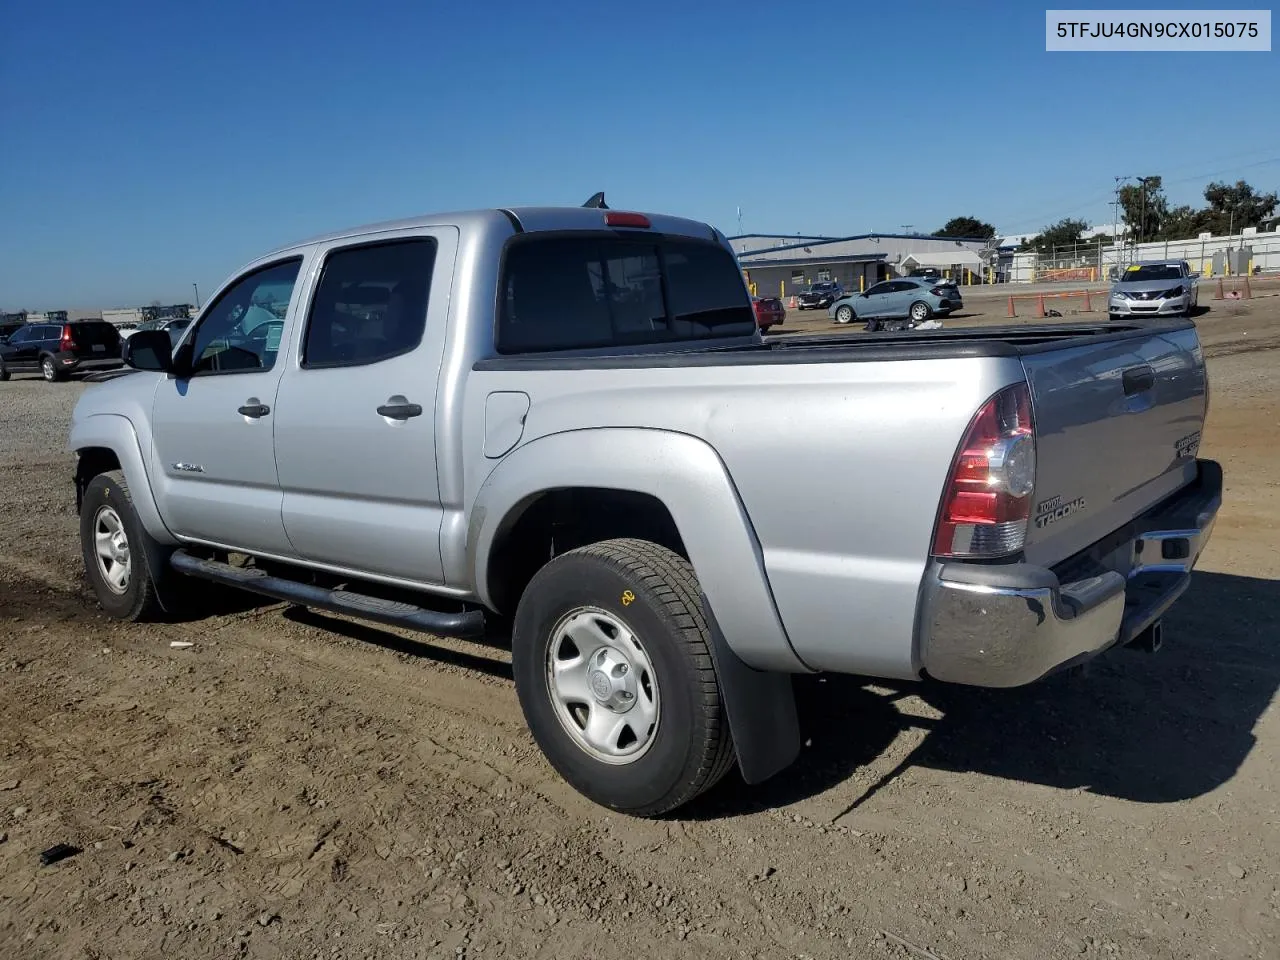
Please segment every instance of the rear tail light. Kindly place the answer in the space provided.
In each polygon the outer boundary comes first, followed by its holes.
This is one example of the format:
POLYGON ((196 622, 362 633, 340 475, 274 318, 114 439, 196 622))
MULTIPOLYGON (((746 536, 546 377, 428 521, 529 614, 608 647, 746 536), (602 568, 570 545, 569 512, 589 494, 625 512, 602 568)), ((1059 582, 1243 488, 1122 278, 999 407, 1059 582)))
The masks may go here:
POLYGON ((932 552, 939 557, 966 558, 995 558, 1019 552, 1025 543, 1036 471, 1035 440, 1029 389, 1025 381, 1002 390, 985 403, 972 420, 954 460, 943 497, 932 552))
POLYGON ((73 335, 73 331, 71 325, 63 325, 59 348, 61 350, 66 351, 75 349, 76 343, 73 335))
POLYGON ((946 291, 942 287, 935 286, 928 291, 933 295, 940 297, 945 296, 946 291))

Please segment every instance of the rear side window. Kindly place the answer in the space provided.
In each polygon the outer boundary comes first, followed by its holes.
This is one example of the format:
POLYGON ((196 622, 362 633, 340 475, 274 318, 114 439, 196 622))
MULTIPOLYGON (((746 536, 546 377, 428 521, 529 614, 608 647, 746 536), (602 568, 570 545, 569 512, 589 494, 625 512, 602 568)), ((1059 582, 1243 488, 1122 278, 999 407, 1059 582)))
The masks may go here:
POLYGON ((372 364, 412 351, 420 344, 424 333, 431 280, 437 249, 436 239, 425 237, 335 250, 327 257, 310 312, 302 353, 302 367, 321 368, 372 364))
POLYGON ((505 255, 496 340, 499 353, 507 354, 585 348, 671 343, 715 337, 752 335, 757 325, 740 269, 732 255, 717 244, 677 238, 622 237, 606 236, 541 237, 513 242, 505 255))

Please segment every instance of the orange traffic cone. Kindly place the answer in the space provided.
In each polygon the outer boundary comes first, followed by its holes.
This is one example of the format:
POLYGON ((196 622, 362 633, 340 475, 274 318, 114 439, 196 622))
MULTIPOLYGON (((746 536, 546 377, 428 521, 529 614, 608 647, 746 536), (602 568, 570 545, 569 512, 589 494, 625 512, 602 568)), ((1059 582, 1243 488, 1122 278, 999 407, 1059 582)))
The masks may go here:
POLYGON ((1251 287, 1248 275, 1246 274, 1244 278, 1243 299, 1251 299, 1251 287))
POLYGON ((1014 298, 1011 294, 1008 299, 1007 317, 1013 318, 1017 316, 1015 309, 1014 298))
POLYGON ((1212 299, 1219 300, 1225 299, 1225 295, 1223 278, 1219 277, 1217 281, 1216 293, 1212 299))
POLYGON ((1043 318, 1047 316, 1046 309, 1045 311, 1044 295, 1040 294, 1037 300, 1037 310, 1036 317, 1043 318))
POLYGON ((1092 312, 1091 291, 1087 290, 1085 292, 1085 298, 1086 302, 1085 309, 1086 312, 1092 312))

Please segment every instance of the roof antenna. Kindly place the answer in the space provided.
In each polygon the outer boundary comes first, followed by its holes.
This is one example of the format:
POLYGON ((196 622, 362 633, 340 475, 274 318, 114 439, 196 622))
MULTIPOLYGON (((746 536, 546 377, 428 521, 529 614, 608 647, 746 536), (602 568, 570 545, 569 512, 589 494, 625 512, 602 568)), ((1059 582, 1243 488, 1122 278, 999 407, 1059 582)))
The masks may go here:
POLYGON ((583 208, 590 208, 609 209, 604 198, 604 192, 602 191, 594 194, 587 202, 583 204, 583 208))

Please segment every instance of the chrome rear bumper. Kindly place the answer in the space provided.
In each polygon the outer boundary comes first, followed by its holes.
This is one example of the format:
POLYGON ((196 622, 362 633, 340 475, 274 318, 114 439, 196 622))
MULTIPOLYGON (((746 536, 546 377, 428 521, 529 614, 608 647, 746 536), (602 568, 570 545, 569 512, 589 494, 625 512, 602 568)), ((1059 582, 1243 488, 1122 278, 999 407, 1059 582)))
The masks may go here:
POLYGON ((1095 655, 1118 643, 1128 643, 1154 625, 1189 586, 1191 572, 1209 538, 1221 503, 1223 474, 1218 462, 1199 460, 1196 480, 1104 541, 1107 569, 1087 552, 1052 569, 1026 564, 936 563, 925 578, 919 644, 921 667, 931 677, 943 681, 990 687, 1020 686, 1095 655))

